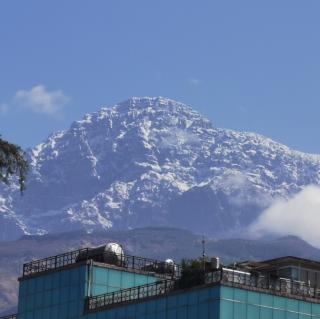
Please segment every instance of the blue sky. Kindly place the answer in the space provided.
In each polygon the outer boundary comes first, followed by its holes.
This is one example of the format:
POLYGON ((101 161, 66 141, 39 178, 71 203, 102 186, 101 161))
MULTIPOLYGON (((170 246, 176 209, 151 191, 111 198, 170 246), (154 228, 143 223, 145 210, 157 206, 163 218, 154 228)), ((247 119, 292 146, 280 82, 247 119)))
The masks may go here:
POLYGON ((319 0, 215 1, 162 0, 158 1, 144 0, 102 0, 86 1, 78 0, 32 1, 2 0, 0 6, 0 132, 6 138, 25 147, 37 144, 54 131, 68 127, 73 120, 79 119, 85 114, 134 96, 164 96, 187 103, 212 120, 215 126, 260 133, 302 151, 320 153, 318 137, 320 133, 320 43, 319 39, 320 23, 320 4, 319 0))

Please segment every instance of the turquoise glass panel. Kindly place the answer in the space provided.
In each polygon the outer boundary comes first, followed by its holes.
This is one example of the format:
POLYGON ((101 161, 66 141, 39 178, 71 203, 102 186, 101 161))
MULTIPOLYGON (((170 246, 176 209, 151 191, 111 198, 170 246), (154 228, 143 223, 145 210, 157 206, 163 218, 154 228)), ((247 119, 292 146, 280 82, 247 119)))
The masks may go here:
POLYGON ((299 311, 299 301, 294 299, 291 299, 287 298, 287 307, 288 311, 297 312, 299 311))
POLYGON ((167 299, 167 308, 176 308, 177 302, 177 296, 175 295, 171 296, 170 295, 167 299))
POLYGON ((186 294, 179 294, 178 297, 177 301, 177 305, 178 307, 187 305, 188 301, 188 295, 186 294))
POLYGON ((273 309, 271 308, 261 307, 260 310, 260 319, 269 319, 273 317, 273 309))
POLYGON ((197 318, 198 309, 198 305, 196 304, 191 304, 193 305, 188 305, 188 318, 197 318))
POLYGON ((235 302, 234 305, 234 314, 233 318, 236 319, 242 319, 247 318, 247 306, 246 302, 235 302))
POLYGON ((199 303, 198 310, 198 318, 208 318, 209 308, 209 302, 207 301, 201 301, 203 302, 199 303))
POLYGON ((28 294, 33 294, 35 291, 35 286, 36 282, 33 278, 32 280, 28 280, 27 282, 28 288, 28 294))
POLYGON ((168 296, 147 301, 142 301, 138 303, 128 305, 124 305, 107 310, 84 316, 83 319, 137 319, 167 319, 171 318, 178 319, 195 319, 199 318, 204 319, 219 319, 219 302, 218 298, 208 298, 208 296, 217 296, 217 292, 211 290, 219 290, 218 286, 210 288, 194 290, 190 292, 186 292, 172 296, 168 296), (194 302, 195 300, 194 295, 200 295, 201 292, 202 294, 201 302, 194 302), (190 303, 191 300, 193 304, 190 303))
POLYGON ((250 318, 259 318, 260 314, 260 307, 258 305, 254 305, 248 304, 247 309, 247 317, 250 318))
POLYGON ((28 292, 27 290, 28 288, 28 283, 27 281, 23 281, 20 283, 19 292, 19 297, 25 296, 28 292))
POLYGON ((307 319, 305 318, 313 319, 320 318, 320 305, 310 302, 270 294, 231 287, 225 287, 221 286, 220 318, 227 318, 244 319, 248 318, 267 319, 307 319))
POLYGON ((299 319, 299 314, 297 313, 292 312, 288 311, 286 315, 287 315, 286 319, 299 319))
POLYGON ((307 302, 300 301, 299 306, 299 312, 302 313, 307 314, 311 314, 312 312, 312 308, 311 303, 307 302))
POLYGON ((312 315, 320 317, 320 304, 312 304, 312 315))
POLYGON ((224 298, 228 299, 233 300, 234 296, 234 288, 230 287, 222 287, 221 292, 221 297, 224 298))
POLYGON ((204 289, 200 289, 198 293, 198 301, 199 303, 206 302, 208 301, 209 297, 209 292, 210 290, 206 288, 204 289))
MULTIPOLYGON (((146 303, 140 303, 136 305, 135 313, 138 319, 139 318, 143 318, 144 315, 146 311, 146 303)), ((116 311, 118 312, 117 309, 116 311)))
POLYGON ((86 281, 86 266, 80 266, 76 268, 64 269, 57 272, 46 273, 35 277, 26 278, 20 282, 20 291, 21 289, 18 308, 19 319, 31 318, 34 319, 42 318, 55 319, 74 318, 74 319, 83 317, 86 281))
POLYGON ((167 319, 177 319, 176 314, 176 308, 170 308, 172 309, 168 309, 167 314, 167 319))
POLYGON ((198 295, 197 291, 191 291, 193 292, 188 292, 190 293, 186 294, 188 298, 188 304, 193 305, 193 304, 197 304, 198 300, 198 295))
POLYGON ((286 298, 278 296, 274 296, 273 301, 274 308, 286 309, 287 305, 287 299, 289 298, 286 298))
POLYGON ((135 282, 135 277, 137 277, 131 274, 132 273, 123 272, 122 275, 122 280, 121 285, 123 288, 127 288, 132 287, 136 285, 135 282))
POLYGON ((273 313, 273 319, 286 319, 286 315, 287 311, 285 309, 279 310, 281 309, 275 309, 273 313))
POLYGON ((320 319, 320 305, 305 301, 268 294, 260 291, 251 291, 235 287, 217 286, 196 288, 165 296, 129 304, 124 304, 105 310, 89 314, 84 314, 84 299, 87 293, 98 294, 134 286, 138 283, 144 284, 157 280, 157 277, 94 266, 90 271, 87 267, 82 267, 66 269, 57 273, 46 274, 40 277, 31 278, 20 282, 19 301, 19 319, 134 319, 171 319, 248 319, 320 319), (86 291, 89 286, 91 291, 86 291))
POLYGON ((220 303, 220 318, 223 319, 228 319, 233 318, 234 311, 233 308, 234 303, 232 301, 228 300, 221 300, 220 303))
POLYGON ((249 291, 248 290, 247 295, 248 304, 257 305, 261 304, 260 303, 260 295, 262 294, 255 292, 249 291))
MULTIPOLYGON (((164 311, 160 311, 162 312, 157 312, 155 316, 155 319, 166 319, 166 312, 164 311)), ((187 318, 191 318, 193 317, 189 317, 187 318)))
POLYGON ((167 302, 166 298, 160 298, 156 300, 156 311, 159 312, 165 311, 167 306, 167 302))
POLYGON ((187 306, 178 306, 177 311, 177 318, 187 318, 188 316, 188 310, 187 306))
POLYGON ((100 266, 94 265, 92 271, 92 278, 90 290, 87 294, 93 296, 101 294, 113 292, 132 287, 146 284, 155 282, 159 279, 153 275, 148 275, 125 271, 117 269, 112 269, 100 266))
POLYGON ((273 307, 273 295, 269 294, 262 293, 260 299, 260 303, 265 306, 273 307))
POLYGON ((234 292, 234 300, 241 301, 242 301, 246 302, 248 298, 248 291, 243 289, 235 289, 234 292))

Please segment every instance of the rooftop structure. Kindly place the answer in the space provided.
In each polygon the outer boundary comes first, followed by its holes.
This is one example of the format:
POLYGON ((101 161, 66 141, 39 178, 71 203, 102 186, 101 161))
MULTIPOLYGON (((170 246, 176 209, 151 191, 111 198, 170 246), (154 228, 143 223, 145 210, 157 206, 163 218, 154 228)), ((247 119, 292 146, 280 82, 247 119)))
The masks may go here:
POLYGON ((201 281, 184 286, 180 285, 187 273, 184 268, 181 273, 180 267, 171 260, 161 261, 133 256, 125 255, 122 250, 115 252, 114 247, 110 250, 107 245, 93 249, 87 248, 27 263, 23 267, 23 272, 19 280, 19 292, 18 315, 3 317, 7 319, 17 318, 22 319, 101 319, 132 318, 147 319, 158 318, 162 319, 181 318, 197 319, 210 318, 224 319, 235 318, 243 319, 308 318, 320 318, 320 288, 318 282, 320 275, 320 262, 290 256, 259 262, 241 262, 229 267, 221 266, 217 257, 206 263, 201 270, 201 281))

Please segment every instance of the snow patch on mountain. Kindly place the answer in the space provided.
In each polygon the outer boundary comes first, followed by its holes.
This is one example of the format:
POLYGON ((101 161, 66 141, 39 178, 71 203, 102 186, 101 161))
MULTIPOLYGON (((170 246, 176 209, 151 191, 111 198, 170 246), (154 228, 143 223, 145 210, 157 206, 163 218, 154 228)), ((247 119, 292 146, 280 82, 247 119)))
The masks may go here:
POLYGON ((77 229, 124 229, 157 224, 183 226, 194 231, 211 233, 215 235, 242 229, 251 223, 276 198, 289 198, 308 184, 320 185, 320 157, 295 151, 283 145, 257 134, 214 128, 211 122, 187 105, 165 98, 134 97, 126 101, 84 116, 82 120, 74 122, 68 130, 55 133, 33 149, 27 151, 30 168, 27 189, 22 199, 17 186, 1 194, 6 203, 10 198, 10 207, 0 203, 0 207, 17 220, 17 229, 23 233, 38 233, 77 229))

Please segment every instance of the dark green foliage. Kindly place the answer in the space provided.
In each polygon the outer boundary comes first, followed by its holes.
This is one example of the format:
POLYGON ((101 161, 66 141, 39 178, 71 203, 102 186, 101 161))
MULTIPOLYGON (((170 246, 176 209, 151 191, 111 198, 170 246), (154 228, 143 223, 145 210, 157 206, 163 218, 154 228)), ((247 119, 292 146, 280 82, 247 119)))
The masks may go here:
POLYGON ((201 258, 197 259, 193 259, 185 260, 187 259, 182 260, 181 267, 181 276, 177 282, 176 287, 180 289, 187 288, 203 284, 204 282, 204 277, 203 260, 204 259, 201 258))
POLYGON ((0 138, 0 182, 8 183, 10 176, 14 175, 18 176, 19 183, 21 193, 25 188, 25 183, 28 166, 26 161, 23 156, 24 156, 23 152, 19 146, 10 143, 0 138))

